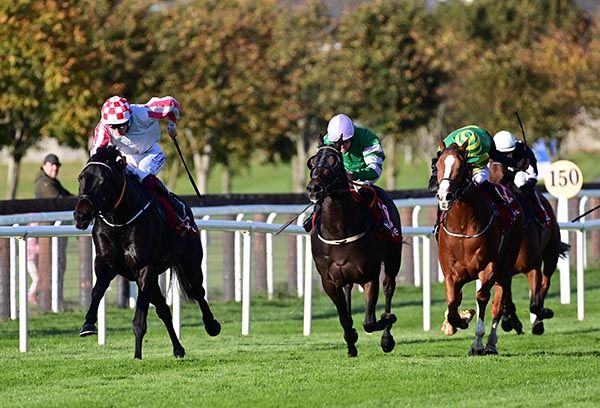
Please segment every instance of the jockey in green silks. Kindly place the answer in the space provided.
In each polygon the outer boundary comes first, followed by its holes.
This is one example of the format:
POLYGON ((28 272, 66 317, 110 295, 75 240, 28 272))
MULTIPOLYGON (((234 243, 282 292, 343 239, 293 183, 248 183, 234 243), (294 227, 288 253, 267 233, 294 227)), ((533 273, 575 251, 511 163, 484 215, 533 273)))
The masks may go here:
MULTIPOLYGON (((342 154, 344 166, 347 173, 349 182, 359 192, 361 185, 367 185, 375 191, 380 200, 379 204, 383 217, 385 227, 389 229, 393 236, 400 235, 392 220, 389 208, 396 206, 387 193, 383 189, 373 184, 378 180, 382 173, 385 156, 379 137, 372 131, 366 128, 355 126, 352 120, 345 114, 338 114, 331 118, 328 124, 327 133, 324 138, 325 145, 338 145, 342 154)), ((305 231, 310 232, 312 225, 312 217, 308 217, 304 224, 305 231)))

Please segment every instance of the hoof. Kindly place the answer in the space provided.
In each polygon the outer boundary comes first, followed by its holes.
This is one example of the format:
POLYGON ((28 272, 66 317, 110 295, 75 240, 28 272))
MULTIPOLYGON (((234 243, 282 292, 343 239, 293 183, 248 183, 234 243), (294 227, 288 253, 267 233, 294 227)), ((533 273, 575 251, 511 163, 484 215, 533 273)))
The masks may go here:
POLYGON ((484 353, 486 355, 497 355, 498 353, 497 348, 493 346, 489 346, 485 348, 484 353))
POLYGON ((391 335, 390 335, 386 337, 382 337, 381 342, 381 346, 382 350, 384 353, 388 353, 394 350, 395 346, 395 341, 391 335))
POLYGON ((397 322, 397 318, 395 314, 391 313, 383 313, 380 320, 385 323, 388 324, 393 324, 397 322))
POLYGON ((348 347, 348 357, 357 357, 358 352, 356 347, 353 345, 348 347))
POLYGON ((516 322, 513 322, 513 326, 515 331, 518 335, 522 335, 524 334, 523 327, 522 323, 515 317, 516 322))
POLYGON ((216 319, 211 322, 206 324, 205 325, 205 329, 206 331, 209 336, 214 337, 220 334, 221 330, 221 325, 216 319))
POLYGON ((95 325, 91 324, 84 324, 81 328, 79 332, 79 337, 84 337, 92 335, 97 335, 97 329, 95 325))
POLYGON ((178 348, 176 348, 173 353, 176 358, 183 358, 185 355, 185 349, 182 347, 178 348))
POLYGON ((377 326, 376 323, 370 323, 368 324, 363 324, 363 328, 366 333, 372 333, 376 331, 377 330, 377 326))
POLYGON ((442 325, 441 330, 446 336, 450 336, 454 335, 457 331, 456 327, 452 326, 446 319, 442 325))
POLYGON ((484 354, 484 350, 483 349, 479 350, 475 349, 471 347, 469 350, 468 355, 471 356, 480 356, 484 354))
POLYGON ((501 325, 503 331, 508 332, 512 331, 514 327, 513 328, 513 323, 509 316, 504 315, 502 316, 501 325))
POLYGON ((533 324, 532 327, 532 334, 536 335, 540 335, 544 334, 545 328, 544 329, 544 324, 542 320, 538 320, 536 319, 533 324))
POLYGON ((554 313, 552 309, 547 308, 543 308, 541 312, 541 316, 539 316, 543 319, 550 319, 554 317, 554 313))

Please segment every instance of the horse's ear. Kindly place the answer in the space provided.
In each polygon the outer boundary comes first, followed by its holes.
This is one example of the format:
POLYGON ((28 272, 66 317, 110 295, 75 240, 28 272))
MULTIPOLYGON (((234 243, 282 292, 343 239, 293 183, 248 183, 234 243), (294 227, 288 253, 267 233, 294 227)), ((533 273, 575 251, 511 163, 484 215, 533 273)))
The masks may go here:
POLYGON ((308 169, 312 171, 312 170, 314 167, 314 163, 316 155, 313 155, 308 159, 306 164, 308 169))
POLYGON ((442 151, 446 149, 446 147, 443 140, 440 140, 439 143, 439 150, 442 151))
POLYGON ((121 168, 125 168, 127 163, 126 160, 123 156, 119 154, 116 158, 116 162, 121 168))
POLYGON ((319 148, 325 145, 324 139, 324 135, 323 134, 319 134, 319 141, 318 148, 319 148))
POLYGON ((466 152, 468 144, 468 140, 466 141, 460 146, 460 150, 463 152, 466 152))

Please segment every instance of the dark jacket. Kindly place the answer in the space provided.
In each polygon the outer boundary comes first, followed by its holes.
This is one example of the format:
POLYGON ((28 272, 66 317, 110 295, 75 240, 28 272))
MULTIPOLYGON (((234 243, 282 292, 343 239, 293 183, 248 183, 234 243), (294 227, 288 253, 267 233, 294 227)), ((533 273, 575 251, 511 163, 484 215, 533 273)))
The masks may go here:
POLYGON ((35 198, 51 198, 72 196, 72 194, 62 186, 58 179, 53 179, 47 175, 41 168, 36 177, 34 183, 34 188, 35 198))

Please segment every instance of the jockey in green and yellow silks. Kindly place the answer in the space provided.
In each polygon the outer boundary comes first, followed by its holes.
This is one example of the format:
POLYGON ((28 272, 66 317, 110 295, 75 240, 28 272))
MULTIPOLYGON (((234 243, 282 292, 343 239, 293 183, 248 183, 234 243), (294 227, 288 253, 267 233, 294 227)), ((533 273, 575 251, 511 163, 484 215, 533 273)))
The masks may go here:
MULTIPOLYGON (((472 173, 472 182, 477 185, 487 193, 496 204, 505 205, 507 204, 489 181, 489 172, 488 163, 490 158, 494 160, 510 166, 514 166, 513 160, 498 153, 491 135, 487 130, 475 125, 468 125, 455 130, 449 134, 442 140, 445 147, 449 147, 453 142, 460 146, 467 143, 466 153, 467 159, 467 163, 472 173)), ((429 190, 432 192, 437 192, 437 157, 432 159, 432 174, 429 183, 429 190)), ((440 152, 438 149, 438 158, 440 152)))

